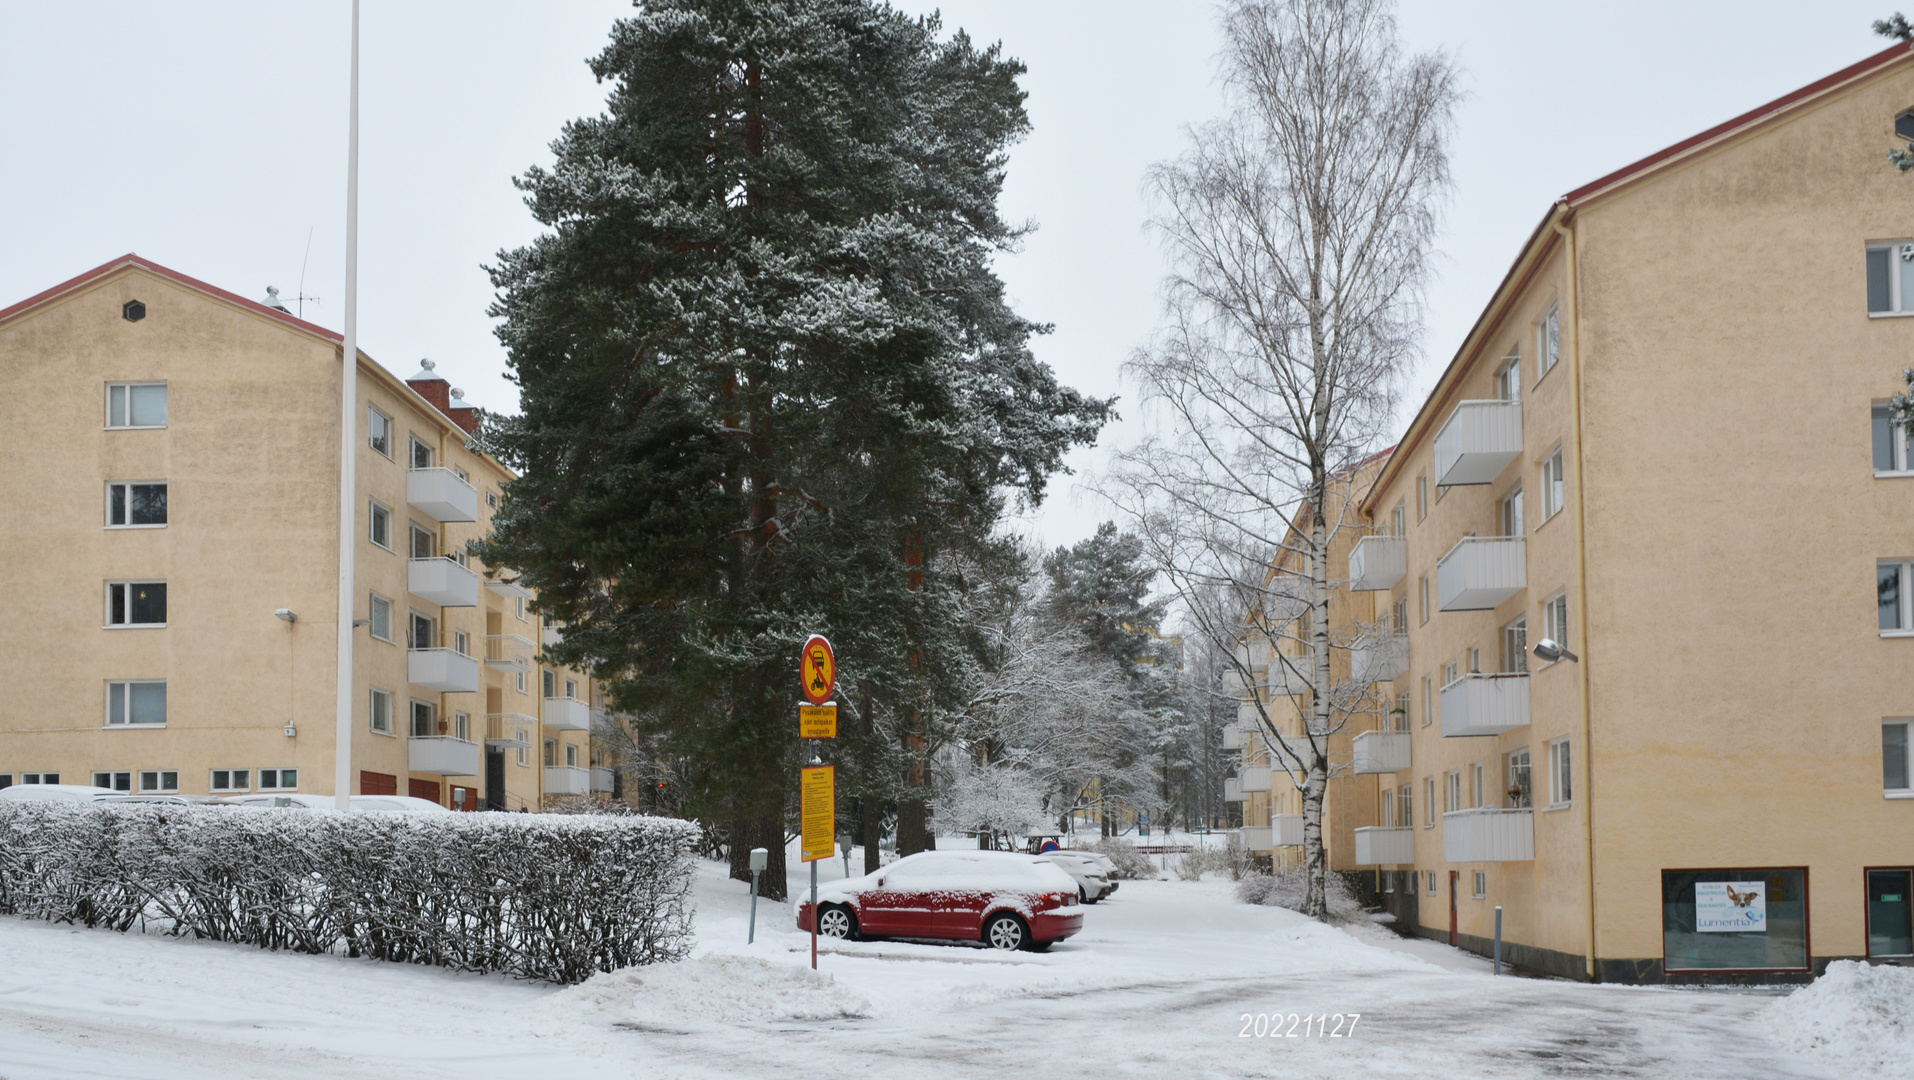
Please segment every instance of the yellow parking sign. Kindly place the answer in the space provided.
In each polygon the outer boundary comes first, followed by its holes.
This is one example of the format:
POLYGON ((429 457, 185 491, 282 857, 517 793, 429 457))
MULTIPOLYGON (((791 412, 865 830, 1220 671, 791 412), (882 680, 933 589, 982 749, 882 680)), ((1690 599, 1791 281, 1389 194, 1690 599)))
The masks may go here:
POLYGON ((835 803, 834 766, 802 768, 801 785, 801 811, 802 861, 811 862, 832 857, 835 853, 835 803))

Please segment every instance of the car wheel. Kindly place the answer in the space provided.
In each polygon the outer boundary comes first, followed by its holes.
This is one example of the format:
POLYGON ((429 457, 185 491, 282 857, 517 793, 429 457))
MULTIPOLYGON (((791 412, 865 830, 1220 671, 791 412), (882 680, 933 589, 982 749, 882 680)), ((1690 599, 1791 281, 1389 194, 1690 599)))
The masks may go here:
POLYGON ((1029 940, 1029 933, 1022 920, 1015 915, 1004 913, 992 917, 984 927, 983 941, 992 948, 1009 951, 1027 948, 1029 940))
POLYGON ((852 939, 856 937, 855 917, 849 909, 841 905, 824 905, 820 910, 817 929, 820 936, 841 939, 852 939))

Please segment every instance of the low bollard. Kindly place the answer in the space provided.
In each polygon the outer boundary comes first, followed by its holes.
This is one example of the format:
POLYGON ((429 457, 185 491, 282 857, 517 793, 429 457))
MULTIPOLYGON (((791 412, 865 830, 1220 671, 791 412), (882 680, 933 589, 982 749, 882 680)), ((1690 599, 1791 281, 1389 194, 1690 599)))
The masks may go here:
POLYGON ((1502 961, 1502 938, 1503 910, 1501 906, 1497 905, 1494 912, 1495 916, 1494 925, 1494 975, 1499 976, 1501 971, 1502 961))
POLYGON ((751 850, 749 866, 752 872, 752 887, 748 936, 747 943, 754 943, 755 935, 755 917, 756 903, 760 889, 760 874, 766 867, 768 860, 768 851, 764 848, 755 848, 751 850))

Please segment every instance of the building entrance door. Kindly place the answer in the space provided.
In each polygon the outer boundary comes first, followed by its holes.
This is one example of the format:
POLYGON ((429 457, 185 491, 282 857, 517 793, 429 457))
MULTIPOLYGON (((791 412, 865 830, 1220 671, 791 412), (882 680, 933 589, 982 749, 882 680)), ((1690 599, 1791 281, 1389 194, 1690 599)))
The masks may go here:
POLYGON ((1451 870, 1449 874, 1449 944, 1453 947, 1459 946, 1458 925, 1458 896, 1460 876, 1460 872, 1451 870))
POLYGON ((505 799, 505 757, 503 748, 488 748, 486 754, 485 790, 487 809, 501 811, 506 810, 505 799))

